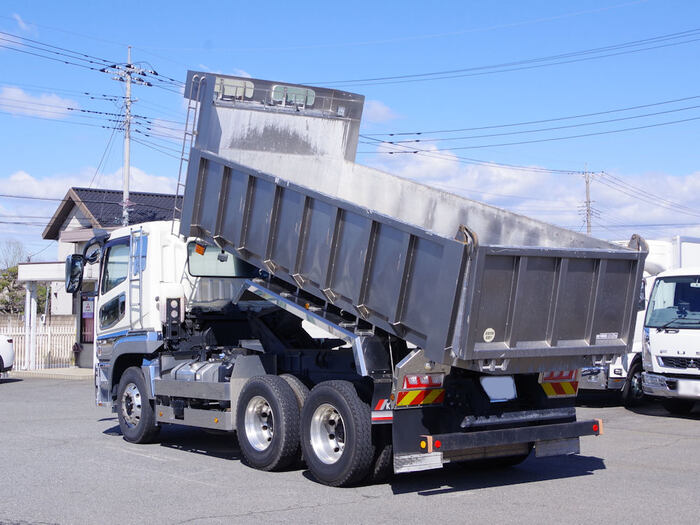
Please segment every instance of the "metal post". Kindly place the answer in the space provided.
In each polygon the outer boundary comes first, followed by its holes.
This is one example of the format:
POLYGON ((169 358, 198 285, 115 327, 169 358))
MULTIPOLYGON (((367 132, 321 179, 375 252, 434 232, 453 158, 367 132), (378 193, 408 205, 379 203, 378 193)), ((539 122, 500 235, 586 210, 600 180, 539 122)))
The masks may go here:
POLYGON ((31 346, 30 329, 31 331, 31 291, 30 284, 28 281, 25 285, 25 296, 24 319, 24 359, 23 368, 30 368, 31 346))
POLYGON ((30 296, 30 304, 29 308, 30 314, 30 331, 29 360, 30 364, 29 368, 33 370, 37 368, 36 343, 36 327, 37 305, 37 283, 31 282, 29 286, 30 296))
POLYGON ((132 73, 131 56, 131 46, 128 46, 128 53, 125 78, 126 88, 125 111, 124 146, 123 186, 122 221, 122 226, 129 226, 129 190, 130 168, 130 142, 131 102, 131 77, 132 73))

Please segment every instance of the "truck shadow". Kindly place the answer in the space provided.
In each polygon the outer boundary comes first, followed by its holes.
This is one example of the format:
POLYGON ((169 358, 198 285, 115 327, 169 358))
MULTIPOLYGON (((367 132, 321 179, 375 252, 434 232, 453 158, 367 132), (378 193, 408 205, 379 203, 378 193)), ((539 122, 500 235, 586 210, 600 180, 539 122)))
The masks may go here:
POLYGON ((171 425, 163 428, 160 433, 158 439, 160 446, 182 451, 229 460, 240 460, 241 456, 235 435, 231 433, 212 431, 206 431, 199 429, 171 425))
POLYGON ((696 420, 700 420, 700 404, 698 402, 691 413, 683 415, 672 414, 662 407, 660 403, 652 400, 648 400, 642 405, 636 407, 626 408, 631 412, 645 416, 670 418, 696 420))
POLYGON ((471 469, 465 465, 438 470, 397 475, 389 482, 394 494, 415 493, 422 496, 430 496, 462 491, 514 485, 526 483, 592 475, 595 471, 606 469, 604 460, 598 457, 574 455, 565 458, 559 457, 538 458, 531 457, 518 466, 503 468, 477 468, 471 469))
POLYGON ((576 406, 595 407, 595 408, 606 407, 621 406, 622 404, 621 396, 619 391, 607 392, 609 391, 585 391, 579 390, 576 400, 576 406))
POLYGON ((0 377, 0 384, 8 383, 12 383, 24 381, 20 378, 2 377, 0 377))
MULTIPOLYGON (((212 431, 208 432, 199 429, 181 426, 167 425, 161 429, 160 433, 156 439, 156 443, 163 447, 227 460, 240 460, 241 456, 235 435, 230 433, 212 431)), ((122 437, 122 435, 118 424, 104 430, 103 435, 122 437)))

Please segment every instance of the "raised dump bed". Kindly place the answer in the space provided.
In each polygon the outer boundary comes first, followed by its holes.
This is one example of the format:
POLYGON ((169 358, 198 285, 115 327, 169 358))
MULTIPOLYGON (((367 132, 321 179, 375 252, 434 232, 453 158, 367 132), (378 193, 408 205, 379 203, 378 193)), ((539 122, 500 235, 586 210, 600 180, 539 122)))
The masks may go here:
POLYGON ((631 340, 645 253, 637 241, 628 249, 353 163, 363 97, 333 90, 189 72, 190 97, 201 101, 196 139, 190 155, 180 233, 205 238, 285 282, 423 348, 429 359, 477 370, 520 372, 574 368, 624 352, 631 340))

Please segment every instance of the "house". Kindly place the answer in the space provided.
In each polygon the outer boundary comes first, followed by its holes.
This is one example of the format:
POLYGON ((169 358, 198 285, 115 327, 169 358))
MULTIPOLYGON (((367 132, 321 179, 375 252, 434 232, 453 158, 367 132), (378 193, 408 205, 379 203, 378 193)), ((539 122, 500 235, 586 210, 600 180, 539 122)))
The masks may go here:
MULTIPOLYGON (((74 187, 69 189, 42 233, 44 239, 58 241, 58 262, 23 263, 19 265, 18 280, 24 283, 26 291, 25 314, 25 349, 15 349, 25 356, 27 368, 41 368, 46 358, 39 351, 36 343, 37 329, 36 293, 37 283, 44 282, 50 283, 50 310, 43 322, 50 322, 51 316, 73 316, 75 325, 76 341, 81 347, 76 364, 82 367, 92 367, 93 355, 93 341, 94 293, 98 278, 96 266, 87 265, 82 292, 74 296, 66 293, 64 288, 65 260, 69 254, 81 253, 87 242, 99 233, 113 230, 122 225, 122 191, 112 190, 74 187)), ((129 214, 130 224, 161 220, 172 220, 176 197, 172 194, 129 192, 129 214)), ((68 355, 63 361, 70 363, 71 349, 62 349, 68 355)))

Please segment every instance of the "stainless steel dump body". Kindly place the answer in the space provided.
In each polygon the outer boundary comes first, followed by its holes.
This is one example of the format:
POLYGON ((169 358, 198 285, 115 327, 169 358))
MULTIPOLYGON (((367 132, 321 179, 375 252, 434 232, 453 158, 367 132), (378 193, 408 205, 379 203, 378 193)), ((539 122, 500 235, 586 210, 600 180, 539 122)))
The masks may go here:
POLYGON ((531 371, 574 368, 624 351, 631 342, 636 304, 645 252, 613 245, 353 163, 362 98, 356 95, 318 88, 287 86, 292 93, 300 93, 307 107, 274 102, 272 95, 280 86, 266 81, 190 73, 188 83, 201 101, 197 140, 190 154, 180 232, 213 242, 280 279, 425 349, 429 360, 495 372, 531 371), (221 79, 240 90, 239 96, 222 97, 221 79), (333 150, 333 137, 342 145, 333 150))

